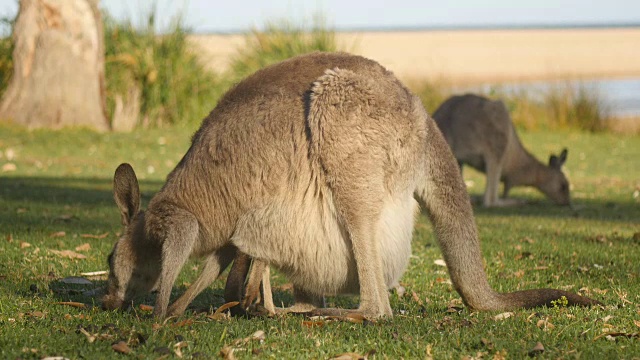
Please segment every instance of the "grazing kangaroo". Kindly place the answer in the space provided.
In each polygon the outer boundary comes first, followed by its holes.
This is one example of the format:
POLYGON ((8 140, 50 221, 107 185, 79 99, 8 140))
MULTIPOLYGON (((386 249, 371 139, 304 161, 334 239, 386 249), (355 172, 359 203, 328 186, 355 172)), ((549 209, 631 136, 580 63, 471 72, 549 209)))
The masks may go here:
MULTIPOLYGON (((565 295, 569 304, 591 305, 599 302, 561 290, 541 289, 498 294, 488 284, 472 209, 457 163, 434 121, 428 116, 421 103, 391 72, 372 60, 343 53, 314 53, 296 57, 260 70, 229 89, 195 134, 190 148, 169 176, 161 190, 152 198, 146 211, 140 211, 140 197, 135 173, 129 164, 121 164, 115 171, 114 194, 126 228, 109 257, 110 270, 104 308, 126 307, 134 296, 158 288, 154 314, 158 317, 181 313, 189 302, 217 277, 239 251, 278 269, 293 283, 297 309, 312 309, 323 295, 350 293, 360 294, 359 313, 370 319, 392 315, 387 289, 396 285, 409 263, 414 222, 418 208, 414 194, 427 210, 445 259, 453 285, 468 306, 478 310, 501 310, 545 305, 565 295), (171 288, 189 256, 206 258, 201 275, 168 310, 171 288)), ((338 315, 348 310, 319 308, 314 313, 338 315)))
POLYGON ((487 207, 495 206, 514 205, 519 202, 507 198, 509 190, 516 186, 534 186, 558 205, 570 205, 569 183, 561 169, 567 158, 567 149, 563 150, 559 156, 551 155, 548 166, 541 163, 522 146, 503 101, 493 101, 483 97, 471 94, 450 97, 434 112, 433 117, 451 148, 462 170, 463 164, 467 164, 474 168, 487 174, 486 187, 482 204, 487 207), (497 198, 500 181, 504 182, 504 189, 502 199, 497 198))

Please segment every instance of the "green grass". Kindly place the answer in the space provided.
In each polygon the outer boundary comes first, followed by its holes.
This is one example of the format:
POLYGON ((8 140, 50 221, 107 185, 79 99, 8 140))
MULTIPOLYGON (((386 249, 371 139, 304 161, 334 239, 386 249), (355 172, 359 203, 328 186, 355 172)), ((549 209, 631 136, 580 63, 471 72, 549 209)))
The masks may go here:
MULTIPOLYGON (((495 321, 493 313, 448 310, 448 304, 460 304, 443 268, 433 264, 441 255, 424 215, 420 215, 413 241, 414 256, 401 282, 407 291, 403 297, 392 291, 391 302, 395 317, 372 324, 325 322, 313 328, 300 317, 213 320, 205 316, 223 303, 221 279, 195 300, 186 316, 159 324, 144 310, 106 312, 99 309, 99 299, 81 293, 104 285, 104 279, 93 279, 93 286, 64 285, 59 279, 89 271, 107 270, 106 258, 121 229, 119 215, 111 196, 111 178, 118 163, 130 161, 140 176, 144 205, 163 183, 163 179, 187 150, 193 128, 152 129, 128 134, 99 134, 83 131, 28 131, 0 125, 0 193, 0 358, 40 359, 46 356, 99 359, 117 357, 110 345, 119 340, 128 341, 133 353, 119 357, 156 358, 182 340, 188 345, 181 350, 186 359, 198 354, 206 358, 216 357, 224 346, 234 347, 237 358, 327 358, 347 352, 365 354, 375 349, 374 358, 426 358, 429 352, 435 359, 484 358, 524 358, 537 341, 546 347, 540 358, 631 359, 640 355, 639 337, 598 337, 605 331, 631 335, 640 332, 640 266, 640 196, 639 137, 623 137, 604 134, 541 131, 520 133, 524 144, 541 159, 568 146, 567 174, 572 184, 576 210, 554 206, 532 189, 514 189, 513 196, 528 199, 532 205, 514 209, 475 209, 490 283, 500 291, 539 287, 565 288, 596 298, 607 305, 603 308, 549 308, 516 311, 512 317, 495 321), (85 243, 91 244, 85 259, 66 259, 49 250, 72 250, 85 243), (55 304, 61 301, 78 301, 91 306, 84 309, 55 304), (243 340, 260 329, 266 333, 265 341, 243 340), (92 343, 79 330, 80 326, 98 338, 92 343), (102 239, 82 237, 109 233, 102 239)), ((186 266, 174 288, 174 300, 196 276, 198 261, 186 266)), ((282 275, 274 275, 276 303, 290 304, 292 296, 282 275)), ((485 178, 465 168, 465 179, 473 181, 472 195, 481 195, 485 178)), ((357 307, 357 297, 329 297, 329 305, 357 307)), ((153 305, 152 294, 138 302, 153 305)))

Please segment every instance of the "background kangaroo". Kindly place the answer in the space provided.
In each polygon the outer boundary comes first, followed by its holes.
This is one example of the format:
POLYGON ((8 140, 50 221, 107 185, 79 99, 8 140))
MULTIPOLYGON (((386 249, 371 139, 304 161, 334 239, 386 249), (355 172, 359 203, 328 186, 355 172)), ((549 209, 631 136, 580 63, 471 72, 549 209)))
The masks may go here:
MULTIPOLYGON (((256 72, 227 92, 194 135, 191 146, 159 192, 152 198, 146 211, 140 211, 140 197, 135 172, 127 163, 117 167, 114 179, 114 194, 126 228, 111 254, 107 294, 102 302, 107 309, 125 306, 135 296, 157 286, 158 292, 154 313, 158 317, 166 316, 171 289, 180 270, 190 256, 206 257, 202 273, 168 312, 176 315, 228 265, 237 250, 281 270, 293 284, 298 309, 315 307, 324 294, 358 293, 361 297, 358 312, 371 319, 392 314, 387 290, 396 284, 408 265, 415 214, 418 210, 415 194, 430 216, 453 283, 466 305, 478 310, 498 310, 544 305, 565 295, 569 304, 590 305, 598 302, 563 290, 541 289, 499 294, 489 286, 483 264, 471 204, 455 160, 444 138, 417 98, 388 71, 373 60, 341 53, 314 53, 289 59, 256 72)), ((342 314, 341 309, 316 309, 316 314, 342 314)))
POLYGON ((542 164, 523 147, 518 137, 508 112, 502 101, 493 101, 477 95, 467 94, 449 98, 434 112, 433 117, 451 148, 462 170, 463 164, 467 164, 474 168, 487 174, 486 188, 483 199, 483 206, 515 205, 519 202, 506 198, 511 187, 526 185, 535 187, 558 205, 570 205, 569 183, 561 169, 567 158, 567 149, 563 150, 559 156, 551 155, 547 166, 542 164), (505 182, 502 199, 498 199, 499 181, 505 182))

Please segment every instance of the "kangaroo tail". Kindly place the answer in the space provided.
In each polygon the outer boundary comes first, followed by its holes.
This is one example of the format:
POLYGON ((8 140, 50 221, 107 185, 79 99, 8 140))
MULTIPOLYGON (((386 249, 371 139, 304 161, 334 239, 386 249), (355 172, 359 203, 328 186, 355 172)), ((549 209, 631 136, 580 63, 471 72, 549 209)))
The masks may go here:
POLYGON ((448 268, 453 285, 467 306, 479 310, 506 310, 518 308, 528 308, 549 305, 554 301, 565 297, 569 305, 587 306, 601 304, 598 301, 565 291, 550 289, 535 289, 502 294, 494 291, 489 284, 483 266, 479 240, 469 197, 455 159, 452 153, 434 121, 426 113, 419 100, 414 99, 414 114, 423 117, 426 124, 426 138, 425 144, 426 164, 425 178, 416 191, 417 198, 427 210, 448 268))

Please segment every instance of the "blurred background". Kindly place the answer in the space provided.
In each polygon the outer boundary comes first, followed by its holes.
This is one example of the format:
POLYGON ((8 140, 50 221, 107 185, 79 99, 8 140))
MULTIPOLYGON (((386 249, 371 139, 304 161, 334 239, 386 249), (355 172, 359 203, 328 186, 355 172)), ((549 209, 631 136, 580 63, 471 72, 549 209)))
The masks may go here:
MULTIPOLYGON (((212 2, 204 0, 176 1, 163 0, 143 1, 108 0, 99 2, 104 30, 106 116, 109 128, 120 130, 181 124, 196 126, 230 85, 259 68, 298 54, 316 50, 329 51, 341 50, 363 55, 376 60, 394 72, 422 97, 430 113, 451 94, 471 91, 505 100, 517 125, 522 128, 573 128, 592 131, 640 132, 640 2, 616 0, 606 2, 564 0, 508 1, 504 0, 443 2, 439 1, 293 1, 289 0, 212 2)), ((8 87, 11 72, 12 32, 20 5, 16 0, 0 0, 2 46, 0 50, 0 92, 8 87)))

